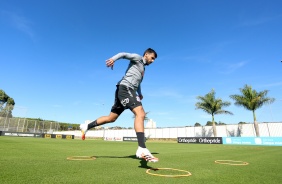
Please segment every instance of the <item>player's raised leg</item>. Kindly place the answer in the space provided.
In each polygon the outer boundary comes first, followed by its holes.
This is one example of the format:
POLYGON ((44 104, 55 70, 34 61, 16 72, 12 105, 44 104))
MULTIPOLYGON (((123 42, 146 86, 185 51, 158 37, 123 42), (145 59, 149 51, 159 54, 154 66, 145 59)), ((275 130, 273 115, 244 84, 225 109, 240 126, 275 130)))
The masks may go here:
POLYGON ((82 140, 85 140, 85 136, 88 130, 94 127, 105 124, 115 122, 119 115, 115 113, 111 112, 108 116, 104 116, 100 117, 94 121, 89 123, 87 121, 85 124, 81 124, 80 127, 82 135, 82 140))

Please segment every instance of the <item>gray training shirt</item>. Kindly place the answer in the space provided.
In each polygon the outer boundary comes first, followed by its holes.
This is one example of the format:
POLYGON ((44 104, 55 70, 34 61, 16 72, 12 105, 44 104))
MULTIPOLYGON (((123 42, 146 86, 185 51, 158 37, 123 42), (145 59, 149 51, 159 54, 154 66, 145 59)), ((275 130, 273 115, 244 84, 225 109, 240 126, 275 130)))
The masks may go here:
POLYGON ((143 57, 137 54, 131 53, 126 53, 122 52, 124 53, 119 53, 111 58, 115 61, 119 59, 126 59, 130 60, 129 66, 128 67, 123 78, 118 82, 118 85, 124 85, 129 87, 133 89, 138 92, 139 95, 141 95, 141 85, 140 85, 143 79, 144 74, 145 70, 146 61, 143 58, 143 57))

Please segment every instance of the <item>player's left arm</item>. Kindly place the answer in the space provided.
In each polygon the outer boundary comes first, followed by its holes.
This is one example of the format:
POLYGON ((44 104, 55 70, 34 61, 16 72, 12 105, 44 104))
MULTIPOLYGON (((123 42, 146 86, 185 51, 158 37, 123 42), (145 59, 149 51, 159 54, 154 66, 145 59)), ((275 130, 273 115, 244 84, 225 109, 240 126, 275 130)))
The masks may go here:
POLYGON ((141 90, 141 84, 140 84, 137 90, 137 93, 141 101, 143 98, 143 96, 141 90))

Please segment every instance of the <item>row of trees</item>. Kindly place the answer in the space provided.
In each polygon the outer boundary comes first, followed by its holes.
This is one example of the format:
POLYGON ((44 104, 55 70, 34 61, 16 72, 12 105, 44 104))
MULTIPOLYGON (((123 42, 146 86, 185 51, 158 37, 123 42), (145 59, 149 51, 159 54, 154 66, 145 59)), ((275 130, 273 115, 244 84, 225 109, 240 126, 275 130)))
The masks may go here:
MULTIPOLYGON (((218 124, 215 120, 214 124, 217 125, 226 125, 226 123, 219 121, 218 124)), ((213 124, 213 122, 211 121, 207 121, 206 125, 204 126, 212 126, 213 124)), ((194 125, 195 127, 202 126, 200 123, 196 122, 194 125)), ((245 122, 240 122, 237 124, 248 124, 245 122)))
POLYGON ((11 118, 12 116, 12 111, 14 107, 15 103, 14 99, 10 97, 1 89, 0 90, 0 117, 7 117, 11 118))
MULTIPOLYGON (((241 94, 230 95, 230 98, 234 100, 235 102, 234 104, 238 106, 242 107, 248 110, 252 111, 253 115, 254 125, 256 136, 260 136, 258 124, 256 120, 256 116, 255 111, 263 106, 263 105, 273 103, 276 99, 267 97, 268 91, 269 90, 263 90, 265 91, 258 92, 255 90, 249 85, 246 85, 242 88, 240 88, 240 92, 241 94)), ((216 125, 215 126, 214 116, 220 114, 224 114, 233 115, 233 113, 222 108, 227 107, 231 105, 231 102, 227 101, 224 101, 220 98, 216 98, 214 89, 212 89, 209 93, 204 96, 199 96, 196 98, 200 101, 195 104, 196 105, 196 109, 200 109, 209 114, 213 117, 212 118, 213 133, 215 137, 217 136, 216 125)))

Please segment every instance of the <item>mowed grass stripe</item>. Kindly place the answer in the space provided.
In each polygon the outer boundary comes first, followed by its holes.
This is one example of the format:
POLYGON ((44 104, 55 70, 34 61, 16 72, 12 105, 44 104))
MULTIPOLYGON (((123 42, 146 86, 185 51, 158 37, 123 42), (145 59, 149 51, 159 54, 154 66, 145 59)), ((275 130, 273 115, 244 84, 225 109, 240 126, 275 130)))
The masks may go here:
MULTIPOLYGON (((282 169, 282 147, 242 146, 220 145, 180 144, 173 142, 155 142, 147 141, 147 146, 156 157, 159 157, 160 162, 156 163, 147 163, 135 158, 135 152, 137 148, 137 142, 113 142, 98 140, 87 140, 83 141, 76 139, 72 140, 60 139, 28 138, 0 136, 0 141, 0 183, 108 183, 134 184, 141 183, 247 183, 281 183, 282 177, 280 173, 282 169), (149 175, 145 172, 149 168, 174 168, 191 172, 193 176, 177 178, 169 178, 149 175), (248 166, 234 166, 218 164, 214 163, 215 160, 231 160, 249 162, 248 166), (97 160, 79 161, 66 160, 71 156, 95 156, 97 160)), ((159 171, 152 172, 163 174, 180 174, 175 171, 159 171)))

